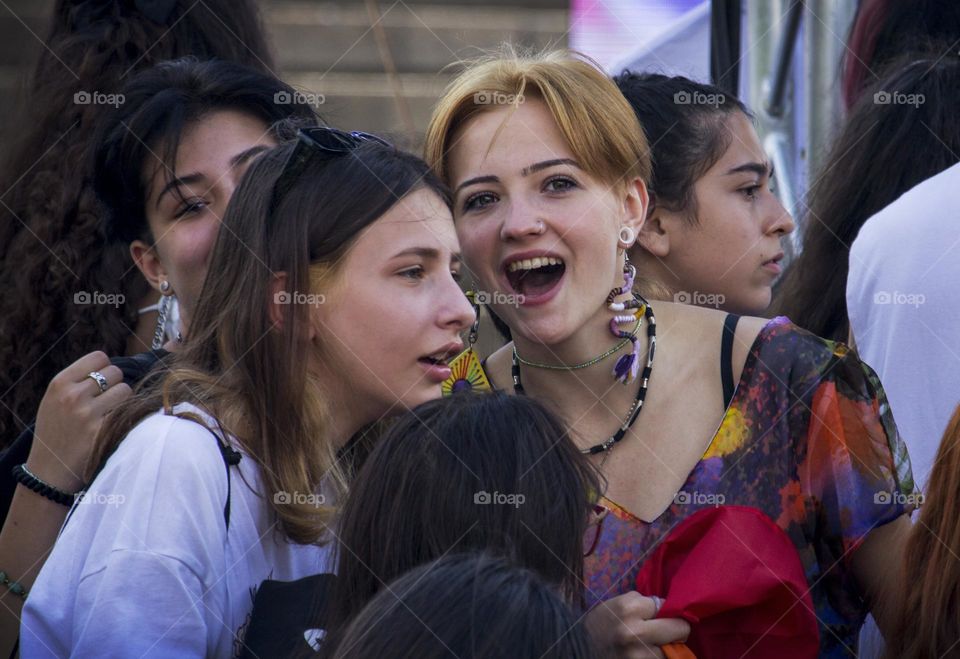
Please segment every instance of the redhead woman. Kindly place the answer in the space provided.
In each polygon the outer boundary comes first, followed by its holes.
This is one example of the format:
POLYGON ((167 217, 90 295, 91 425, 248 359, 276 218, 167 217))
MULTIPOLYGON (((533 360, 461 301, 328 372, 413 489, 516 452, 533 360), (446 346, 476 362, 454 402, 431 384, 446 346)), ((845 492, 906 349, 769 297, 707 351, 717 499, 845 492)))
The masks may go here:
MULTIPOLYGON (((868 610, 886 626, 898 613, 886 577, 899 566, 913 488, 908 460, 876 375, 844 347, 800 330, 787 319, 740 318, 718 311, 641 297, 655 282, 638 281, 627 257, 648 217, 649 146, 629 104, 599 68, 576 55, 556 53, 541 56, 501 55, 469 66, 450 86, 436 108, 426 136, 426 159, 454 191, 454 218, 469 275, 512 333, 513 341, 487 358, 484 370, 494 388, 547 401, 570 425, 582 451, 590 455, 608 481, 598 542, 585 567, 591 626, 599 644, 624 656, 658 656, 659 646, 683 638, 689 628, 678 620, 654 620, 660 602, 632 591, 643 559, 679 523, 703 508, 724 504, 757 508, 790 539, 805 572, 819 623, 820 655, 837 657, 856 650, 857 632, 868 610)), ((742 164, 770 169, 757 147, 745 151, 742 164)), ((476 380, 476 368, 449 386, 466 387, 476 380)))

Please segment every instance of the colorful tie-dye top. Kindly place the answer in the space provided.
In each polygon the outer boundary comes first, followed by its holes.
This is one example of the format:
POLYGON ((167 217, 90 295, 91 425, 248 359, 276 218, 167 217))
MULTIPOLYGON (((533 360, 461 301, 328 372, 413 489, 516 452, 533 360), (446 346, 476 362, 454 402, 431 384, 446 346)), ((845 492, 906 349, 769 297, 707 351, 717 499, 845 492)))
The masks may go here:
POLYGON ((587 598, 590 605, 634 589, 635 579, 645 556, 684 518, 705 507, 723 504, 754 507, 765 513, 791 538, 803 564, 819 624, 821 657, 856 656, 858 633, 868 609, 851 571, 852 557, 867 533, 913 510, 917 496, 905 446, 898 433, 877 375, 844 345, 822 339, 796 327, 785 316, 771 320, 757 336, 743 368, 742 376, 718 432, 676 496, 672 505, 652 523, 645 523, 609 499, 602 502, 610 511, 603 517, 596 549, 586 558, 587 598))

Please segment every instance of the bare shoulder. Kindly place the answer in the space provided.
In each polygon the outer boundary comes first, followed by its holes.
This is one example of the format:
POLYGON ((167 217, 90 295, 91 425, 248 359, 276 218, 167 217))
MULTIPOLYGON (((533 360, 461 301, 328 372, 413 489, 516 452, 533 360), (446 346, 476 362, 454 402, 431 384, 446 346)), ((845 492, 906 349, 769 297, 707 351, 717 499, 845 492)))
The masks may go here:
POLYGON ((488 378, 493 386, 499 390, 512 390, 512 384, 511 373, 512 363, 511 356, 513 348, 513 342, 511 341, 494 352, 487 358, 484 364, 484 369, 488 378))

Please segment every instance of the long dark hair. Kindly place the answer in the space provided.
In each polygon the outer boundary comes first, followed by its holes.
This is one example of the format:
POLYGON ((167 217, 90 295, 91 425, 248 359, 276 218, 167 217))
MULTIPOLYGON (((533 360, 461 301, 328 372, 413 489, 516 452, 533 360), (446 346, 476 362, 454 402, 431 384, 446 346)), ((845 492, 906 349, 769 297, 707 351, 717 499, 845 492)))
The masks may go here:
POLYGON ((691 223, 696 222, 697 208, 694 185, 723 155, 733 139, 725 121, 736 112, 752 117, 744 104, 735 97, 712 85, 696 82, 685 77, 624 71, 613 80, 632 107, 646 134, 652 154, 653 166, 649 189, 651 193, 651 209, 658 205, 674 212, 682 212, 691 223))
POLYGON ((150 236, 145 209, 147 193, 147 173, 156 165, 155 158, 161 157, 168 181, 172 178, 181 136, 184 130, 207 114, 224 110, 234 110, 258 119, 268 126, 287 120, 301 119, 304 124, 315 123, 316 117, 311 107, 302 102, 289 85, 272 76, 239 64, 219 60, 197 61, 194 57, 161 63, 135 76, 123 90, 125 103, 104 113, 97 125, 95 142, 93 183, 96 194, 103 203, 102 225, 106 240, 126 245, 137 239, 152 243, 155 237, 150 236), (278 98, 290 99, 291 103, 277 103, 278 98))
POLYGON ((84 353, 100 348, 110 354, 123 354, 137 319, 137 307, 150 288, 133 267, 126 245, 106 244, 100 206, 91 188, 94 122, 110 105, 83 102, 83 96, 117 94, 130 76, 161 61, 191 55, 204 59, 217 58, 238 62, 265 72, 272 67, 255 0, 215 0, 150 3, 133 0, 60 0, 55 8, 45 44, 21 105, 21 116, 8 125, 5 155, 0 171, 0 189, 6 191, 0 209, 0 288, 9 293, 0 297, 0 419, 0 448, 10 441, 34 415, 45 388, 54 375, 84 353), (125 304, 73 305, 76 291, 122 293, 125 304))
POLYGON ((887 74, 889 66, 903 57, 904 53, 928 52, 936 53, 934 58, 942 56, 948 57, 960 38, 960 3, 941 0, 860 0, 847 40, 842 66, 842 92, 845 108, 851 108, 865 90, 887 74))
POLYGON ((383 588, 356 617, 346 631, 334 655, 335 659, 382 659, 386 657, 418 659, 445 659, 452 656, 467 659, 499 659, 506 657, 521 659, 592 659, 598 655, 580 619, 557 594, 532 571, 511 564, 502 558, 481 554, 452 554, 412 570, 383 588))
POLYGON ((820 336, 846 342, 849 328, 845 295, 850 247, 866 220, 920 182, 943 171, 960 160, 960 127, 955 110, 960 106, 960 59, 936 56, 907 61, 863 94, 852 110, 808 194, 801 254, 793 261, 776 288, 770 313, 789 316, 796 324, 820 336))
POLYGON ((538 574, 573 603, 582 603, 583 540, 593 502, 603 490, 599 476, 569 438, 564 424, 543 405, 529 398, 494 394, 460 394, 423 404, 399 419, 378 443, 353 481, 338 530, 340 549, 336 583, 329 613, 322 616, 332 637, 388 582, 420 564, 435 559, 452 550, 484 550, 508 556, 538 574))
POLYGON ((97 440, 89 471, 95 472, 139 420, 163 407, 168 414, 179 402, 190 402, 208 411, 262 467, 265 501, 277 515, 284 533, 295 542, 310 543, 322 540, 333 509, 308 503, 288 503, 274 496, 281 492, 317 492, 324 477, 334 492, 342 492, 344 481, 328 431, 331 412, 308 366, 317 348, 309 338, 310 307, 303 304, 280 304, 280 328, 271 320, 276 273, 286 273, 286 293, 316 291, 338 276, 343 257, 362 232, 406 195, 420 189, 431 189, 449 205, 449 194, 420 158, 371 142, 334 158, 313 153, 277 204, 273 198, 274 188, 297 144, 289 141, 261 155, 250 166, 230 202, 218 235, 184 350, 176 356, 168 373, 106 419, 97 440))

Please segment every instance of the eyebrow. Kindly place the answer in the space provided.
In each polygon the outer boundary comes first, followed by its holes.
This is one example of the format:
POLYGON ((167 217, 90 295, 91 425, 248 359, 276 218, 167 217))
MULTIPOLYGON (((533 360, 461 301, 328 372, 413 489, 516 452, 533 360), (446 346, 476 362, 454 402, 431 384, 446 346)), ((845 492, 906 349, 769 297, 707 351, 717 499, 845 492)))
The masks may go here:
MULTIPOLYGON (((157 197, 156 206, 158 207, 163 196, 171 190, 182 186, 200 182, 205 179, 204 175, 200 172, 195 172, 182 177, 175 177, 168 182, 160 192, 157 197)), ((269 146, 260 144, 249 148, 231 157, 229 161, 230 168, 235 168, 246 163, 254 156, 269 149, 269 146)))
POLYGON ((727 171, 724 175, 732 175, 745 172, 755 173, 760 176, 766 175, 771 178, 774 176, 774 167, 771 163, 749 162, 738 166, 727 171))
MULTIPOLYGON (((520 173, 524 177, 551 167, 559 165, 570 165, 579 169, 579 165, 575 160, 567 158, 559 158, 535 163, 522 169, 520 173)), ((483 183, 497 183, 501 180, 497 176, 489 175, 472 178, 465 181, 458 185, 454 192, 456 194, 465 187, 476 184, 483 183)))
POLYGON ((557 165, 569 165, 580 168, 579 164, 575 160, 567 158, 559 158, 540 162, 529 166, 521 170, 521 176, 527 176, 529 175, 557 165))
MULTIPOLYGON (((440 254, 438 250, 434 248, 422 247, 412 247, 403 250, 395 254, 392 258, 399 258, 405 256, 419 256, 425 259, 439 260, 440 254)), ((461 263, 461 257, 460 253, 454 252, 451 255, 451 260, 457 263, 461 263)))

